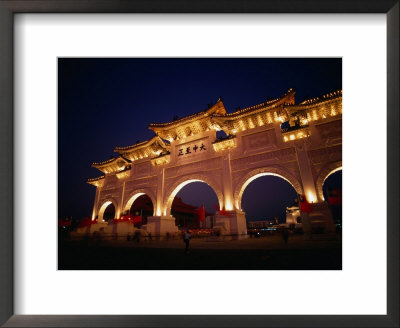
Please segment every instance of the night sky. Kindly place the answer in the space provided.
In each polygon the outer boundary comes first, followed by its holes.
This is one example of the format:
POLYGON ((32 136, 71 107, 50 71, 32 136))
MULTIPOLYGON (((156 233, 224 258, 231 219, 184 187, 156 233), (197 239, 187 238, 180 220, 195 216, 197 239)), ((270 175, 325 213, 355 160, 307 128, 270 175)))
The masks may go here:
MULTIPOLYGON (((342 88, 342 68, 341 59, 274 59, 268 58, 244 59, 240 58, 220 59, 211 58, 171 59, 154 58, 150 59, 132 58, 60 58, 58 64, 58 216, 78 218, 91 215, 96 188, 86 183, 86 179, 103 175, 100 171, 90 166, 91 162, 100 162, 117 155, 113 150, 116 146, 126 146, 152 138, 154 134, 148 127, 149 123, 171 122, 175 116, 181 118, 206 109, 208 104, 214 104, 221 96, 228 112, 279 97, 292 87, 296 90, 296 102, 328 93, 342 88)), ((245 190, 242 200, 242 208, 246 211, 248 219, 271 219, 276 215, 282 219, 287 205, 291 204, 297 193, 285 180, 271 176, 255 179, 245 190)), ((213 211, 218 199, 211 188, 203 183, 193 183, 184 187, 178 194, 184 201, 193 205, 205 204, 207 210, 213 211)), ((331 178, 333 188, 341 183, 341 173, 331 178)))

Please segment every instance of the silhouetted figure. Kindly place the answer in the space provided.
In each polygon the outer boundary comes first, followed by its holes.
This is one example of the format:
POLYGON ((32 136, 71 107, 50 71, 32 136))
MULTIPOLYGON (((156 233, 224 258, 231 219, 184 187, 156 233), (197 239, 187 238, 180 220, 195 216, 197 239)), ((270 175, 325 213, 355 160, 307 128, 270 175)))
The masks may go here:
POLYGON ((185 252, 188 253, 189 253, 189 243, 191 236, 189 231, 188 229, 184 235, 185 248, 185 252))
POLYGON ((140 241, 140 234, 141 236, 140 231, 135 231, 133 240, 136 240, 138 244, 140 241))

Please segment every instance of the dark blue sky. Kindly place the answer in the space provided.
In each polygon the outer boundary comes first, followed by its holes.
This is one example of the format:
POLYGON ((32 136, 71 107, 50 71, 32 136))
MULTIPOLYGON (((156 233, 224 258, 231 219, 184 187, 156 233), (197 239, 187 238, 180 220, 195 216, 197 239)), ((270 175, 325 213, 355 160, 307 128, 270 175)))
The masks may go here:
MULTIPOLYGON (((341 59, 279 59, 267 58, 245 59, 241 58, 219 59, 211 58, 167 59, 75 58, 61 58, 58 64, 58 169, 59 217, 70 216, 76 217, 89 216, 92 210, 95 191, 95 187, 87 184, 85 179, 102 175, 100 171, 90 167, 91 162, 107 160, 113 154, 114 147, 130 145, 151 138, 154 133, 147 128, 150 122, 170 122, 174 116, 183 117, 205 109, 221 96, 228 112, 233 112, 238 107, 246 107, 260 103, 270 98, 279 97, 292 86, 296 91, 296 102, 337 90, 342 88, 342 70, 341 59)), ((272 176, 254 180, 243 195, 243 209, 249 208, 249 216, 266 218, 275 215, 271 206, 258 206, 256 212, 251 204, 252 194, 256 195, 265 184, 262 179, 269 179, 275 188, 267 188, 262 194, 270 201, 278 191, 283 195, 274 204, 280 208, 287 206, 293 196, 290 192, 291 187, 284 181, 273 181, 272 176)), ((216 197, 208 186, 199 184, 191 184, 182 189, 179 195, 188 200, 192 199, 212 208, 216 197)))

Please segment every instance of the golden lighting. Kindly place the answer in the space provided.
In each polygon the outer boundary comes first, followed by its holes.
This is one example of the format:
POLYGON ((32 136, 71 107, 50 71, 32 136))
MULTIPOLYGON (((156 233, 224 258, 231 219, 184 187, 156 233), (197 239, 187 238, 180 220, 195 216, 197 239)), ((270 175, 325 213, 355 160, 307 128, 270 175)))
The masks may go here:
POLYGON ((307 201, 312 203, 316 202, 316 197, 314 193, 310 191, 308 192, 307 193, 307 201))
POLYGON ((226 149, 230 149, 236 147, 236 138, 232 138, 230 139, 229 139, 217 142, 213 144, 213 147, 216 152, 221 151, 226 149))
POLYGON ((230 211, 233 210, 233 205, 231 201, 230 200, 226 200, 225 203, 225 209, 230 211))
POLYGON ((170 162, 170 155, 168 154, 169 155, 164 155, 164 156, 152 159, 151 162, 153 165, 154 166, 160 165, 167 164, 170 162))
POLYGON ((290 140, 294 140, 299 139, 306 138, 310 136, 310 132, 308 128, 306 127, 304 127, 299 130, 295 131, 293 131, 289 136, 289 132, 283 134, 283 138, 284 142, 286 142, 290 140))
POLYGON ((258 115, 257 118, 258 124, 259 126, 263 126, 264 124, 264 123, 260 115, 258 115))
POLYGON ((88 178, 87 183, 93 185, 97 187, 102 187, 104 185, 104 181, 105 175, 102 175, 102 176, 95 178, 89 179, 88 178))
POLYGON ((243 120, 240 120, 239 123, 240 127, 242 131, 246 130, 245 124, 244 124, 243 120))
POLYGON ((267 121, 269 124, 273 122, 271 115, 272 114, 268 112, 266 115, 267 117, 267 121))
POLYGON ((249 118, 249 126, 251 129, 255 127, 253 122, 251 118, 249 118))
POLYGON ((130 173, 130 170, 126 170, 126 171, 116 173, 117 178, 119 179, 123 179, 129 177, 130 173))

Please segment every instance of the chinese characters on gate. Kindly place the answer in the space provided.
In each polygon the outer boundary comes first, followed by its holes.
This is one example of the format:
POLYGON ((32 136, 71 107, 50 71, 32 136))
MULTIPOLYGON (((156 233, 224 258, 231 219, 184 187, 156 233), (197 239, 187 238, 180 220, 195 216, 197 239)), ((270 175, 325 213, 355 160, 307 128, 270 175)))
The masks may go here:
POLYGON ((184 147, 179 149, 178 152, 178 156, 183 156, 189 154, 195 153, 203 151, 207 150, 206 149, 205 145, 202 142, 200 146, 197 146, 197 144, 193 146, 184 147))

